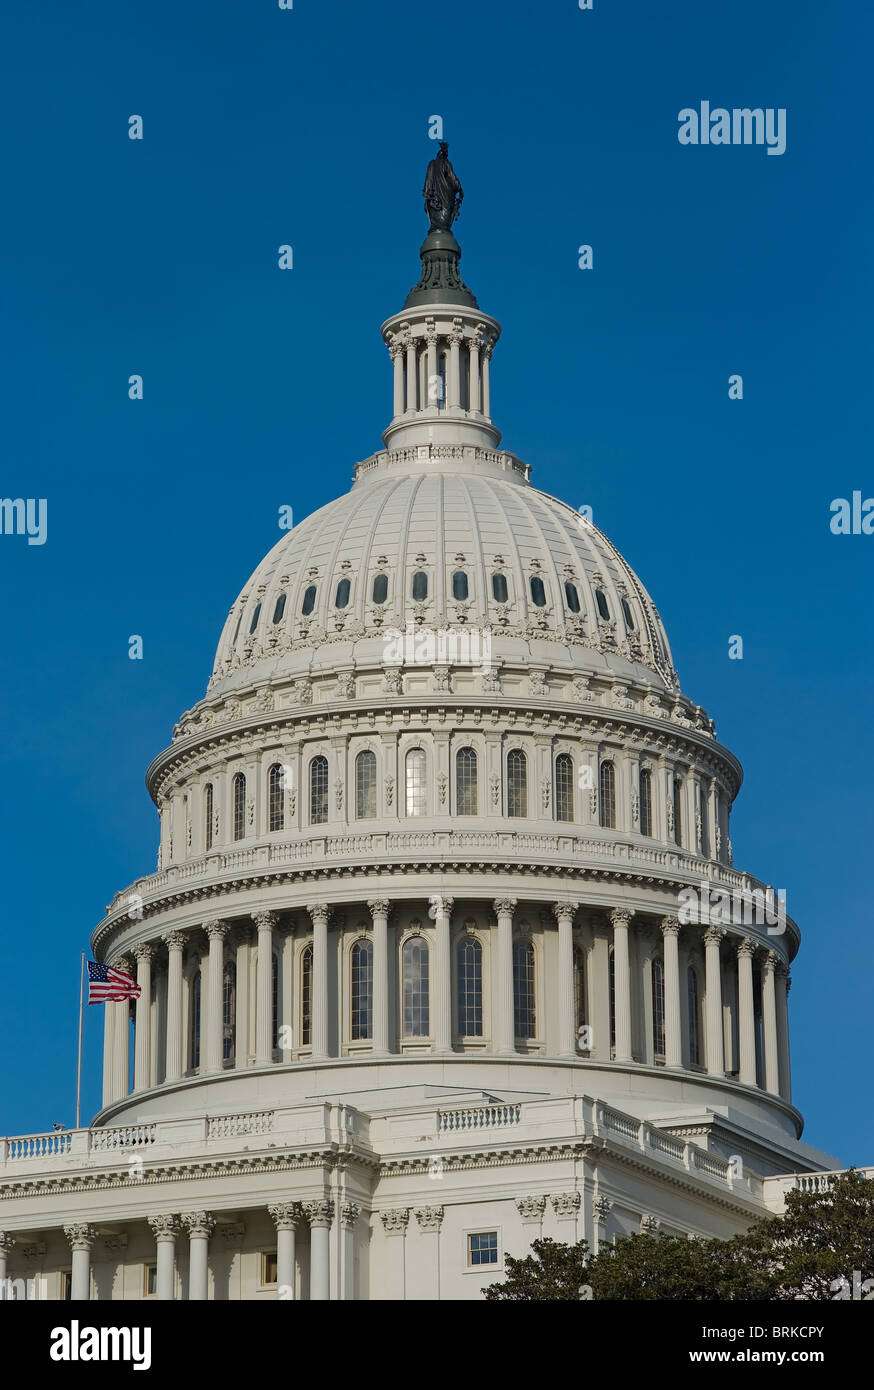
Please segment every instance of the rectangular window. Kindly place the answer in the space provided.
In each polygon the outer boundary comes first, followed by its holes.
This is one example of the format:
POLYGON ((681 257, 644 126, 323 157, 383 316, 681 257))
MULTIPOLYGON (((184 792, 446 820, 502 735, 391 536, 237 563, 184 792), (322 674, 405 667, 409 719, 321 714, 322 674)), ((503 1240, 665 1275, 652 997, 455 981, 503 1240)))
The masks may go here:
POLYGON ((261 1251, 261 1287, 277 1286, 278 1277, 277 1250, 261 1251))
POLYGON ((144 1266, 144 1298, 151 1298, 157 1296, 157 1263, 149 1263, 144 1266))
POLYGON ((494 1265, 498 1264, 498 1231, 472 1233, 468 1237, 468 1266, 475 1267, 494 1265))

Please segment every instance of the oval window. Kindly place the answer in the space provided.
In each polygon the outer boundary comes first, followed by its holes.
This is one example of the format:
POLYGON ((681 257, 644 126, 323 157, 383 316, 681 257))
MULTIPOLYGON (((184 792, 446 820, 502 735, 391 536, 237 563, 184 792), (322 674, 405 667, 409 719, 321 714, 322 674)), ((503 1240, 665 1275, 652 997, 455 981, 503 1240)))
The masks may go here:
POLYGON ((313 611, 315 604, 317 590, 315 585, 310 585, 305 591, 303 598, 301 613, 305 616, 310 615, 313 611))
POLYGON ((507 602, 508 592, 506 577, 500 573, 495 573, 492 577, 492 586, 494 599, 499 603, 503 603, 507 602))
POLYGON ((261 609, 261 603, 259 602, 254 611, 249 631, 250 635, 255 632, 259 621, 261 609))
POLYGON ((632 631, 635 629, 635 625, 632 613, 629 605, 626 599, 622 596, 621 600, 621 604, 626 625, 627 628, 632 631))
POLYGON ((546 602, 545 588, 541 578, 535 575, 530 578, 530 590, 533 603, 539 607, 545 606, 546 602))
POLYGON ((465 572, 459 570, 453 573, 452 580, 452 586, 453 598, 460 601, 465 601, 468 597, 468 578, 465 572))
POLYGON ((280 622, 284 614, 286 603, 286 594, 282 593, 277 597, 272 620, 273 624, 280 622))
POLYGON ((568 608, 571 613, 579 613, 580 609, 580 603, 577 588, 573 583, 569 581, 565 583, 565 591, 568 608))
POLYGON ((387 598, 388 582, 388 577, 384 574, 377 574, 374 579, 372 593, 373 602, 380 605, 385 603, 387 598))
POLYGON ((350 593, 350 583, 349 579, 345 578, 340 580, 337 587, 335 604, 338 609, 344 608, 348 605, 350 593))
POLYGON ((607 620, 611 619, 609 609, 605 595, 601 589, 596 589, 595 592, 596 601, 599 613, 602 619, 607 620))
POLYGON ((422 571, 418 571, 413 575, 412 586, 412 597, 414 601, 421 602, 427 599, 428 589, 428 577, 426 573, 422 571))

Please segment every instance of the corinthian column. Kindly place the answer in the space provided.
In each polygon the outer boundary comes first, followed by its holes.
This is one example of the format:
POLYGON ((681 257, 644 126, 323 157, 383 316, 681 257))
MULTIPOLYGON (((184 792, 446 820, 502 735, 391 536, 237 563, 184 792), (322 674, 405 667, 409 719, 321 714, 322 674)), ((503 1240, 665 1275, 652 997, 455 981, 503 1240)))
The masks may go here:
POLYGON ((368 904, 373 923, 373 1029, 372 1050, 374 1055, 387 1055, 389 1051, 388 989, 388 916, 390 905, 389 900, 369 900, 368 904))
POLYGON ((787 967, 781 963, 776 970, 776 1004, 778 1039, 778 1065, 781 1097, 791 1103, 791 1085, 790 1046, 788 1012, 788 994, 791 981, 787 967))
POLYGON ((107 1002, 104 1007, 103 1075, 102 1096, 102 1106, 106 1107, 115 1098, 113 1090, 114 1066, 114 1041, 116 1010, 116 1004, 107 1002))
POLYGON ((765 1089, 775 1095, 779 1095, 779 1077, 775 985, 775 973, 778 962, 777 954, 770 950, 765 956, 762 966, 762 1003, 765 1089))
POLYGON ((469 360, 469 409, 471 413, 479 413, 481 406, 480 383, 480 362, 479 358, 480 338, 473 337, 468 340, 469 360))
POLYGON ((394 378, 393 383, 393 416, 397 419, 404 411, 403 389, 403 360, 404 348, 403 344, 399 339, 395 339, 391 344, 389 349, 393 367, 394 378))
POLYGON ((665 1059, 667 1067, 680 1067, 682 1063, 681 1034, 681 1000, 678 945, 680 925, 677 917, 665 917, 661 923, 663 944, 665 999, 665 1059))
POLYGON ((284 1202, 271 1205, 267 1208, 277 1230, 277 1298, 281 1301, 289 1301, 295 1299, 295 1250, 297 1222, 300 1218, 300 1205, 294 1202, 284 1202))
POLYGON ((329 1052, 328 1012, 328 925, 331 909, 326 903, 312 904, 307 908, 313 923, 312 987, 311 991, 312 1009, 312 1060, 328 1058, 329 1052))
POLYGON ((578 906, 577 902, 556 902, 552 907, 558 923, 559 1055, 573 1060, 575 1054, 576 1033, 574 1011, 573 919, 578 906))
POLYGON ((172 1301, 175 1296, 175 1244, 179 1231, 179 1224, 175 1215, 160 1215, 148 1217, 148 1223, 155 1237, 157 1249, 156 1295, 159 1300, 172 1301))
POLYGON ((632 1062, 630 982, 628 924, 634 913, 627 909, 614 909, 610 915, 614 937, 614 976, 615 1028, 614 1061, 632 1062))
POLYGON ((324 1301, 330 1299, 330 1231, 334 1214, 334 1203, 329 1200, 303 1203, 303 1211, 310 1225, 311 1241, 310 1301, 324 1301))
POLYGON ((453 899, 448 897, 436 896, 431 899, 431 907, 435 914, 436 936, 435 961, 435 1045, 437 1053, 450 1053, 452 1049, 452 1035, 450 921, 453 899))
POLYGON ((253 920, 257 929, 256 1001, 256 1066, 270 1065, 273 1058, 273 930, 278 922, 278 913, 269 911, 253 914, 253 920))
POLYGON ((181 1220, 189 1235, 189 1301, 206 1301, 208 1297, 208 1245, 215 1226, 215 1221, 210 1213, 202 1211, 183 1214, 181 1220))
POLYGON ((15 1238, 7 1232, 0 1231, 0 1302, 9 1299, 9 1290, 7 1286, 7 1279, 8 1275, 7 1262, 16 1243, 15 1238))
POLYGON ((166 1038, 166 1056, 165 1079, 168 1083, 179 1080, 182 1074, 183 1010, 182 1000, 183 964, 183 953, 186 940, 185 933, 176 931, 167 934, 162 938, 168 950, 167 1019, 166 1038))
POLYGON ((209 941, 208 994, 206 1010, 206 1045, 203 1071, 209 1073, 221 1072, 223 1065, 223 1000, 224 978, 224 941, 230 929, 229 923, 221 919, 213 919, 203 924, 209 941))
POLYGON ((756 1086, 756 1061, 754 995, 752 964, 756 946, 751 939, 745 938, 739 942, 737 949, 738 976, 739 1076, 741 1083, 750 1086, 756 1086))
POLYGON ((494 907, 497 917, 497 982, 495 1044, 497 1053, 501 1055, 515 1055, 514 1003, 512 944, 512 925, 516 899, 495 900, 494 907))
MULTIPOLYGON (((114 1045, 112 1081, 112 1100, 116 1101, 127 1097, 130 1089, 130 1066, 129 1053, 130 1031, 130 1001, 126 999, 105 1006, 114 1011, 114 1045)), ((122 956, 113 962, 113 967, 129 975, 132 971, 131 962, 122 956)))
POLYGON ((706 983, 706 1048, 707 1072, 712 1075, 724 1076, 724 1057, 720 945, 725 933, 721 928, 711 926, 704 931, 706 983))
POLYGON ((71 1298, 73 1302, 90 1300, 90 1266, 91 1252, 96 1236, 95 1227, 84 1222, 65 1226, 64 1231, 72 1250, 71 1298))
POLYGON ((135 947, 134 953, 137 961, 137 983, 141 989, 135 1005, 135 1044, 134 1091, 148 1089, 150 1084, 151 1044, 151 963, 155 953, 154 949, 151 945, 146 944, 135 947))

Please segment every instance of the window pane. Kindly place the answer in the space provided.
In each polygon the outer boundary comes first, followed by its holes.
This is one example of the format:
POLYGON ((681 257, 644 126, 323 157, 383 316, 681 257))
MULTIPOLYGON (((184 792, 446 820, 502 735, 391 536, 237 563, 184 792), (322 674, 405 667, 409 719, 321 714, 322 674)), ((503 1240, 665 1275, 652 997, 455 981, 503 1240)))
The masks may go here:
POLYGON ((645 769, 640 771, 640 792, 639 796, 640 808, 640 824, 641 834, 652 837, 653 831, 652 782, 651 772, 645 769))
POLYGON ((388 577, 384 574, 379 574, 374 577, 372 594, 373 602, 380 605, 385 603, 387 597, 388 583, 388 577))
POLYGON ((507 770, 508 776, 508 817, 527 817, 527 761, 525 753, 520 750, 512 750, 508 756, 507 770))
POLYGON ((301 613, 305 616, 311 614, 314 608, 316 596, 316 585, 309 585, 305 591, 303 598, 301 613))
POLYGON ((665 998, 664 967, 660 958, 652 961, 652 999, 653 1021, 653 1043, 654 1053, 658 1056, 665 1056, 665 998))
POLYGON ((236 968, 234 962, 228 962, 224 964, 223 981, 223 1060, 230 1060, 234 1058, 235 1052, 236 1000, 236 968))
POLYGON ((468 1240, 468 1265, 474 1267, 498 1264, 498 1255, 497 1232, 488 1232, 469 1235, 468 1240))
POLYGON ((335 604, 338 609, 344 608, 348 605, 350 593, 350 581, 345 578, 340 580, 337 587, 335 604))
POLYGON ((427 1037, 429 1033, 429 972, 428 947, 423 938, 412 938, 405 943, 403 950, 403 1031, 405 1037, 427 1037))
POLYGON ((200 1063, 201 1013, 201 976, 199 968, 193 978, 192 982, 190 1015, 191 1019, 190 1055, 192 1068, 197 1069, 200 1063))
POLYGON ((465 572, 461 571, 455 571, 452 577, 452 590, 454 599, 464 602, 468 597, 468 578, 465 572))
POLYGON ((426 791, 425 770, 426 764, 424 751, 419 749, 409 751, 406 757, 406 816, 422 816, 426 814, 426 791))
POLYGON ((477 939, 467 939, 460 943, 458 949, 458 1028, 461 1036, 474 1037, 481 1037, 483 1032, 482 997, 482 946, 477 939))
POLYGON ((272 620, 273 624, 277 624, 282 618, 284 614, 286 603, 286 594, 282 593, 277 597, 272 620))
POLYGON ((477 754, 470 746, 458 750, 456 757, 456 811, 459 816, 477 815, 478 811, 477 792, 477 754))
POLYGON ((360 753, 356 759, 356 817, 360 819, 376 817, 376 755, 371 751, 367 750, 360 753))
POLYGON ((310 765, 310 820, 312 824, 326 823, 328 818, 328 766, 326 757, 320 756, 313 759, 310 765))
POLYGON ((546 598, 544 584, 540 577, 535 575, 530 578, 530 590, 533 603, 537 606, 542 607, 546 605, 546 598))
POLYGON ((609 609, 605 595, 601 589, 596 589, 595 593, 596 601, 599 613, 602 619, 609 620, 610 616, 609 609))
POLYGON ((585 979, 585 961, 583 949, 574 948, 574 997, 576 1026, 578 1028, 587 1022, 587 999, 585 979))
POLYGON ((635 627, 633 616, 629 605, 626 599, 622 596, 621 604, 626 627, 632 632, 635 627))
POLYGON ((615 828, 616 822, 615 779, 615 767, 609 760, 601 763, 600 774, 600 823, 603 828, 615 828))
POLYGON ((301 1046, 310 1046, 312 1041, 312 968, 313 954, 312 947, 307 946, 303 952, 301 958, 301 1046))
POLYGON ((279 764, 274 764, 270 769, 268 779, 268 827, 271 832, 280 831, 284 828, 284 782, 282 768, 279 764))
POLYGON ((576 614, 580 611, 580 604, 578 592, 576 586, 569 581, 565 583, 565 591, 567 603, 569 611, 576 614))
POLYGON ((682 846, 683 842, 682 809, 682 783, 680 779, 675 779, 673 785, 674 842, 679 846, 682 846))
POLYGON ((258 625, 261 609, 261 603, 259 602, 254 611, 249 630, 250 635, 254 633, 258 625))
POLYGON ((699 1014, 698 1001, 698 983, 694 968, 689 965, 687 972, 689 1042, 690 1052, 690 1062, 697 1065, 700 1061, 699 1014))
POLYGON ((492 577, 492 586, 494 599, 499 603, 503 603, 507 602, 508 592, 506 577, 502 574, 496 572, 492 577))
POLYGON ((428 591, 428 577, 425 572, 419 571, 414 574, 412 584, 412 597, 414 601, 421 602, 427 599, 428 591))
POLYGON ((517 941, 513 947, 514 1026, 515 1036, 519 1039, 529 1039, 535 1036, 534 954, 534 947, 529 943, 517 941))
POLYGON ((238 772, 233 779, 233 839, 237 841, 244 838, 245 832, 246 779, 244 774, 238 772))
POLYGON ((372 987, 373 983, 372 962, 372 944, 368 941, 359 941, 353 946, 351 956, 351 1036, 353 1040, 368 1039, 372 1037, 372 987))
POLYGON ((560 821, 572 822, 574 818, 574 794, 573 761, 569 754, 561 754, 556 758, 555 769, 555 818, 560 821))
POLYGON ((204 799, 205 841, 205 848, 207 851, 212 848, 213 840, 214 798, 214 793, 212 784, 208 784, 205 789, 204 799))

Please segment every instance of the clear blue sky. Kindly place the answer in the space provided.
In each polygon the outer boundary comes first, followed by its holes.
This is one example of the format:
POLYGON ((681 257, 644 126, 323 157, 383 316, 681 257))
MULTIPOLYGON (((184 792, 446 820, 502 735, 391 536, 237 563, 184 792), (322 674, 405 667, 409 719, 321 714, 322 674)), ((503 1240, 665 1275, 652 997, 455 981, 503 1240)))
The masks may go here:
MULTIPOLYGON (((428 116, 440 113, 467 196, 458 229, 466 281, 505 330, 493 363, 493 408, 507 447, 533 465, 535 485, 593 512, 653 592, 667 625, 685 692, 706 707, 747 773, 732 823, 736 863, 782 888, 804 935, 790 998, 795 1098, 807 1117, 806 1138, 846 1161, 874 1163, 871 1099, 871 686, 873 537, 831 535, 829 501, 874 492, 871 446, 872 164, 869 73, 874 15, 856 1, 738 0, 730 6, 600 0, 586 13, 575 2, 354 0, 245 0, 42 3, 7 7, 0 23, 0 128, 3 142, 1 495, 48 499, 47 544, 0 535, 2 642, 2 1037, 0 1132, 15 1134, 73 1120, 78 957, 112 893, 155 866, 157 825, 142 777, 181 712, 203 695, 225 613, 258 560, 275 541, 281 503, 301 518, 347 488, 353 463, 377 448, 391 409, 390 367, 377 330, 417 278, 428 116), (760 147, 680 147, 677 112, 700 104, 787 108, 788 150, 775 158, 760 147), (277 270, 277 247, 294 245, 294 271, 277 270), (145 377, 145 401, 128 401, 130 374, 145 377), (594 271, 576 268, 580 243, 594 246, 594 271), (729 374, 743 374, 744 401, 728 401, 729 374), (143 635, 145 660, 128 660, 128 637, 143 635), (144 140, 127 139, 129 115, 144 117, 144 140), (730 635, 743 635, 744 660, 728 660, 730 635)), ((87 1021, 85 1118, 98 1107, 102 1020, 96 1007, 87 1021)))

